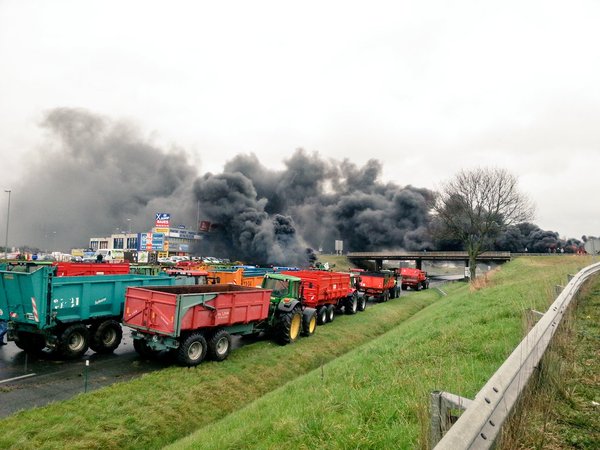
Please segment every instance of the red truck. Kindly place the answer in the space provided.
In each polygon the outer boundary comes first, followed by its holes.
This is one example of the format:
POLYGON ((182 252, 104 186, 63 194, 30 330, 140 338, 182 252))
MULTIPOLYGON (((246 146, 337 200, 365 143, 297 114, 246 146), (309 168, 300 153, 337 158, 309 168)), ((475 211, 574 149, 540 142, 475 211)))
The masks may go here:
POLYGON ((340 310, 343 306, 345 314, 354 314, 358 311, 364 310, 364 303, 361 303, 356 292, 355 279, 350 273, 336 272, 332 272, 321 270, 302 270, 298 271, 284 271, 283 274, 300 278, 301 282, 302 304, 306 307, 317 309, 317 322, 321 325, 333 321, 337 310, 340 310))
POLYGON ((429 287, 429 279, 426 272, 419 269, 411 268, 400 268, 397 272, 401 277, 401 286, 403 291, 410 287, 415 290, 426 289, 429 287))
POLYGON ((397 298, 400 294, 400 291, 398 287, 395 272, 384 270, 379 272, 357 271, 352 271, 360 275, 359 289, 365 301, 366 302, 371 296, 381 302, 385 302, 391 299, 397 298))

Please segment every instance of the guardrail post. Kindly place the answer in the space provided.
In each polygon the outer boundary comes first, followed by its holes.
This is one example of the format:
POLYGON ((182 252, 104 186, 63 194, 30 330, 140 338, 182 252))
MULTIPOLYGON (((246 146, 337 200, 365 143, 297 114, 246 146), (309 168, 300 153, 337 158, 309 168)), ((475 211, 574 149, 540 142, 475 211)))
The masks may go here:
POLYGON ((465 410, 472 402, 472 400, 453 394, 442 391, 433 391, 431 394, 431 413, 430 436, 430 448, 433 448, 441 439, 445 433, 449 430, 453 423, 457 420, 458 416, 452 415, 452 410, 465 410))
POLYGON ((564 286, 559 285, 555 285, 555 295, 557 295, 557 296, 561 294, 564 288, 564 286))

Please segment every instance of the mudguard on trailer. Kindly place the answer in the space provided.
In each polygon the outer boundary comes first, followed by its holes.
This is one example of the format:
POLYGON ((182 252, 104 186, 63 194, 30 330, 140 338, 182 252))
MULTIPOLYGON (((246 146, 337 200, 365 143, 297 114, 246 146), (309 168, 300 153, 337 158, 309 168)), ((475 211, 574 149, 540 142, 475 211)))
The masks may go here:
POLYGON ((293 310, 297 305, 301 304, 300 300, 292 299, 288 302, 283 301, 279 302, 278 307, 277 305, 277 310, 283 312, 289 312, 293 310))

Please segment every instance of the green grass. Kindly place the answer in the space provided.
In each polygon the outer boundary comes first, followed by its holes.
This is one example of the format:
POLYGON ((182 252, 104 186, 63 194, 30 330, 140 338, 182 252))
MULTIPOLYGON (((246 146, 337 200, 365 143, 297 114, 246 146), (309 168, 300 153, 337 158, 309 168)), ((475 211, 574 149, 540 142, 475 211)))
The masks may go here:
POLYGON ((160 448, 190 434, 174 448, 413 448, 426 445, 429 393, 438 388, 471 398, 522 338, 522 312, 529 308, 543 310, 553 299, 553 285, 565 283, 567 273, 574 273, 590 261, 575 257, 548 258, 520 258, 504 266, 475 292, 468 284, 458 283, 446 287, 447 297, 440 298, 434 290, 424 291, 372 307, 355 316, 340 316, 331 324, 318 328, 315 336, 284 348, 264 340, 236 350, 225 363, 205 363, 194 369, 173 367, 49 406, 19 413, 0 421, 0 448, 160 448))

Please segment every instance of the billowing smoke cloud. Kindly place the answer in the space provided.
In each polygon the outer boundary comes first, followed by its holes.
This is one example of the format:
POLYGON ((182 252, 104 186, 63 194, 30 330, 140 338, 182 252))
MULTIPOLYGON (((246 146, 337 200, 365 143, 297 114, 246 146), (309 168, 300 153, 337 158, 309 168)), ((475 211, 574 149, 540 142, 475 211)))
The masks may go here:
POLYGON ((227 163, 222 174, 198 174, 181 149, 161 149, 129 123, 112 120, 80 109, 60 108, 49 112, 42 125, 49 131, 51 145, 39 152, 37 160, 29 169, 27 179, 14 192, 14 221, 20 225, 12 234, 11 240, 45 249, 68 249, 72 247, 85 247, 91 236, 105 236, 120 230, 146 231, 152 227, 155 212, 170 212, 175 223, 194 225, 199 206, 200 218, 216 225, 195 251, 199 254, 225 257, 263 264, 305 264, 312 248, 333 251, 335 240, 344 240, 344 251, 417 250, 433 248, 427 229, 429 224, 427 204, 432 194, 429 190, 380 181, 382 164, 372 159, 361 168, 349 160, 339 161, 324 159, 317 154, 298 149, 287 159, 283 170, 268 169, 252 154, 242 154, 227 163))
POLYGON ((239 155, 227 164, 223 175, 206 175, 196 183, 195 190, 202 209, 211 221, 218 223, 227 245, 237 245, 257 251, 257 241, 266 245, 265 253, 272 257, 280 252, 282 232, 273 234, 274 244, 255 231, 265 224, 280 223, 285 217, 286 229, 297 229, 296 233, 286 233, 286 248, 294 249, 296 255, 302 246, 333 251, 335 240, 343 240, 346 251, 372 251, 388 249, 420 250, 433 247, 427 232, 428 221, 427 204, 432 195, 430 191, 409 186, 404 188, 392 183, 382 183, 379 179, 382 169, 378 161, 370 160, 361 168, 347 160, 340 162, 322 159, 317 153, 310 154, 299 148, 285 163, 286 168, 281 171, 269 170, 261 164, 255 155, 239 155), (240 233, 240 229, 251 230, 248 236, 240 233))
POLYGON ((537 225, 529 223, 523 223, 509 227, 506 231, 502 233, 496 241, 494 246, 496 250, 516 252, 521 252, 544 253, 562 251, 569 253, 573 253, 579 250, 582 244, 578 239, 560 239, 558 232, 549 231, 540 229, 537 225))
POLYGON ((191 190, 197 172, 187 162, 184 152, 176 148, 166 151, 154 145, 129 123, 113 121, 81 109, 60 108, 49 111, 42 125, 50 134, 49 144, 37 152, 20 185, 13 189, 13 204, 11 218, 11 242, 54 250, 68 250, 73 247, 87 247, 90 237, 110 235, 119 229, 148 230, 152 227, 155 212, 168 211, 177 217, 194 217, 196 210, 191 190))

